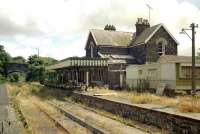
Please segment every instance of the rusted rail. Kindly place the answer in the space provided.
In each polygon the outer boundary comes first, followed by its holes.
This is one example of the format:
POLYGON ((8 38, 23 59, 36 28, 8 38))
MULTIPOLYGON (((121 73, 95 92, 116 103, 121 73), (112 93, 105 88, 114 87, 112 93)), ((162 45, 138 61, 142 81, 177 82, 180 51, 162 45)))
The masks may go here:
POLYGON ((97 134, 109 134, 110 132, 104 130, 96 126, 94 126, 94 125, 87 122, 79 117, 78 117, 72 113, 68 112, 61 108, 56 104, 52 102, 46 102, 49 104, 54 107, 66 116, 75 122, 76 122, 82 126, 90 130, 92 133, 97 134))
POLYGON ((55 123, 56 127, 64 133, 66 134, 70 134, 70 132, 60 123, 54 118, 53 119, 52 115, 47 112, 43 109, 37 104, 34 103, 36 107, 38 107, 40 111, 42 111, 49 119, 55 123))

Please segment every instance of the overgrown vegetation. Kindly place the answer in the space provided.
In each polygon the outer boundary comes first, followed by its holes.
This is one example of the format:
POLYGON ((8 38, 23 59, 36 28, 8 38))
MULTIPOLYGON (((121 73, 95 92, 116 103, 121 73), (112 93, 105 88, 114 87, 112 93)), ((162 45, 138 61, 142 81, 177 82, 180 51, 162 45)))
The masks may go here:
MULTIPOLYGON (((42 106, 43 108, 52 109, 48 106, 43 105, 40 103, 44 101, 38 101, 38 98, 45 101, 46 100, 51 100, 53 101, 55 99, 60 102, 64 100, 65 101, 71 101, 69 102, 74 103, 70 98, 70 91, 56 89, 52 88, 48 88, 43 86, 38 83, 29 83, 19 84, 21 83, 14 84, 10 83, 12 84, 8 84, 7 87, 9 90, 12 97, 17 98, 23 101, 26 99, 25 96, 29 96, 27 97, 32 100, 35 103, 42 105, 42 106), (36 96, 38 97, 33 97, 36 96)), ((119 116, 106 112, 102 110, 99 110, 87 107, 80 104, 77 105, 84 107, 82 108, 84 108, 92 111, 106 117, 113 119, 130 126, 133 126, 144 131, 148 131, 146 132, 152 131, 155 133, 159 133, 160 130, 152 126, 141 124, 143 123, 136 122, 130 121, 132 120, 125 119, 119 116)), ((89 118, 88 116, 87 120, 88 120, 92 117, 89 118)), ((115 129, 116 132, 119 129, 115 129)), ((103 126, 105 124, 102 124, 102 128, 103 126)), ((83 114, 85 113, 81 113, 79 114, 83 114)), ((103 88, 102 89, 103 91, 103 88)), ((109 93, 109 90, 108 91, 109 93)))
POLYGON ((6 78, 6 69, 5 66, 6 68, 6 63, 7 63, 11 60, 11 56, 5 51, 3 46, 1 44, 0 46, 0 80, 2 81, 6 79, 5 76, 6 78))
POLYGON ((43 86, 36 82, 27 82, 25 83, 17 83, 13 84, 11 83, 6 85, 9 91, 11 96, 15 97, 26 96, 37 96, 42 99, 47 100, 55 99, 59 100, 63 100, 72 93, 70 92, 72 91, 60 90, 56 90, 56 89, 43 86))
POLYGON ((177 96, 173 98, 165 96, 157 96, 156 94, 146 93, 140 93, 133 91, 122 91, 110 90, 107 88, 100 87, 96 87, 92 88, 89 88, 88 91, 92 94, 103 94, 116 97, 123 98, 127 99, 130 103, 137 104, 155 104, 172 107, 176 109, 181 112, 200 112, 200 92, 198 92, 196 96, 182 95, 184 96, 177 96))
POLYGON ((33 56, 29 56, 28 61, 29 66, 29 70, 27 74, 26 80, 29 81, 43 81, 45 76, 45 66, 52 64, 58 61, 54 59, 49 57, 39 57, 36 55, 31 55, 33 56))
POLYGON ((12 57, 5 51, 4 46, 0 45, 0 83, 7 81, 12 82, 21 82, 26 80, 27 81, 42 81, 44 78, 45 72, 44 68, 47 64, 48 65, 55 63, 57 60, 54 59, 49 57, 40 57, 36 55, 29 56, 28 60, 21 56, 12 57), (28 72, 18 71, 20 72, 12 72, 12 69, 10 74, 10 72, 9 67, 17 65, 18 66, 22 65, 24 64, 28 65, 28 72))

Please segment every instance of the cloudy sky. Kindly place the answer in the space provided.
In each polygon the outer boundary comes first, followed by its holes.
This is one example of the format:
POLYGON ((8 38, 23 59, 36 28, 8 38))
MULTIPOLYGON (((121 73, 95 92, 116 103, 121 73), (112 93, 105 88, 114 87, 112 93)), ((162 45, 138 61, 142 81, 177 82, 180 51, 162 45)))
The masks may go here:
MULTIPOLYGON (((21 55, 27 58, 28 56, 36 53, 39 47, 41 57, 42 56, 49 56, 58 59, 62 59, 71 56, 81 56, 85 55, 84 47, 88 36, 88 29, 95 29, 93 28, 102 29, 107 24, 112 24, 116 26, 117 30, 135 32, 135 24, 137 17, 141 17, 148 18, 148 9, 145 4, 149 4, 153 9, 151 12, 151 25, 154 25, 158 23, 164 23, 170 31, 177 39, 180 43, 179 48, 179 55, 191 55, 191 40, 185 35, 179 35, 181 28, 189 28, 189 25, 193 22, 200 24, 200 4, 199 0, 121 0, 0 0, 0 44, 5 46, 5 49, 13 56, 21 55)), ((200 28, 198 28, 196 36, 197 40, 196 41, 197 48, 200 48, 200 28)))

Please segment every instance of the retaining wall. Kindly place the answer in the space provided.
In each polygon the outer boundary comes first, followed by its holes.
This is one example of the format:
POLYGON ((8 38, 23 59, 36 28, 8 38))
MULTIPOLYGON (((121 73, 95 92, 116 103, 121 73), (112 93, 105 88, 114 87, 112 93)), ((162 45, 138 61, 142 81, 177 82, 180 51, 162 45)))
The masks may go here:
POLYGON ((132 120, 136 120, 141 122, 144 123, 152 125, 169 130, 174 133, 181 134, 200 134, 200 120, 183 116, 159 111, 146 108, 130 104, 123 103, 109 100, 101 98, 74 92, 72 95, 72 99, 77 102, 79 102, 87 105, 93 107, 107 111, 121 116, 125 118, 128 118, 132 120))

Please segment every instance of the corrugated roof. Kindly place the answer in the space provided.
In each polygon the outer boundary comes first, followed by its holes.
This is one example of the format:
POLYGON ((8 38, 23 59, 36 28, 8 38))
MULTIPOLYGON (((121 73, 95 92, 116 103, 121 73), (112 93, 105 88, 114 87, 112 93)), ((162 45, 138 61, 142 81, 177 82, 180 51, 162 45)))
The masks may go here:
POLYGON ((90 31, 92 35, 93 35, 94 39, 95 40, 97 45, 119 46, 128 46, 129 44, 135 37, 133 37, 135 34, 131 32, 114 31, 105 30, 101 30, 93 29, 91 30, 90 31))
MULTIPOLYGON (((192 61, 192 57, 190 56, 183 56, 169 55, 163 55, 162 57, 161 55, 157 62, 163 63, 166 62, 178 62, 176 63, 183 62, 191 62, 192 61)), ((196 58, 196 62, 200 63, 200 60, 197 60, 196 58)))
POLYGON ((153 33, 159 29, 162 24, 158 24, 156 25, 151 27, 144 30, 136 39, 133 44, 134 45, 145 43, 146 39, 148 39, 148 37, 150 37, 153 33))

